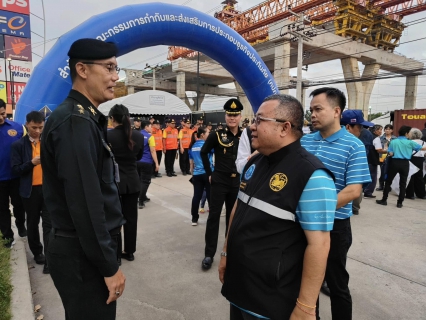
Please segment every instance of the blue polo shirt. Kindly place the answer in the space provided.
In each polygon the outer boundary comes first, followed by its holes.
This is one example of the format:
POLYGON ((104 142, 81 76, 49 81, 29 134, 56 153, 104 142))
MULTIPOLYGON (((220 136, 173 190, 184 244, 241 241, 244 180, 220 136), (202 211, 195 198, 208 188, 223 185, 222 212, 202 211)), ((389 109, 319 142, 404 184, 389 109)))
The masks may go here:
MULTIPOLYGON (((353 184, 362 184, 372 182, 366 157, 365 146, 359 139, 349 132, 342 125, 341 129, 332 135, 324 139, 318 131, 312 134, 304 135, 301 140, 301 144, 305 149, 319 158, 323 163, 335 176, 335 185, 337 194, 347 186, 353 184)), ((352 216, 352 201, 335 211, 335 219, 345 219, 352 216)))
POLYGON ((11 167, 10 153, 11 151, 11 144, 15 141, 19 140, 24 134, 24 127, 16 122, 6 119, 3 125, 0 125, 0 181, 4 181, 13 179, 18 177, 12 174, 11 167))
POLYGON ((390 144, 388 148, 388 152, 393 152, 393 159, 407 159, 407 160, 411 159, 412 152, 420 150, 423 147, 417 143, 411 140, 409 140, 404 136, 399 136, 397 139, 391 140, 390 144))
MULTIPOLYGON (((205 142, 204 140, 200 139, 201 140, 197 140, 189 150, 189 159, 193 160, 194 164, 194 168, 193 175, 199 175, 207 173, 205 172, 202 160, 200 154, 201 149, 205 142)), ((212 171, 214 170, 213 165, 213 152, 210 152, 208 155, 209 160, 211 169, 212 171)))

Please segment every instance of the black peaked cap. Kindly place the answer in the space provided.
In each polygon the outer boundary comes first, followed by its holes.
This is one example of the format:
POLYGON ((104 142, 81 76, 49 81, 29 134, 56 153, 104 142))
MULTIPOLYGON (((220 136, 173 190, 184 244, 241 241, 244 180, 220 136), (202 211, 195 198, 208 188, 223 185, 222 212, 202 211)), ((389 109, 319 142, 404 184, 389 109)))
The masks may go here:
POLYGON ((72 59, 85 59, 89 60, 106 59, 117 56, 118 49, 114 43, 110 42, 105 42, 100 40, 94 39, 86 39, 78 39, 72 44, 68 52, 68 56, 72 59))

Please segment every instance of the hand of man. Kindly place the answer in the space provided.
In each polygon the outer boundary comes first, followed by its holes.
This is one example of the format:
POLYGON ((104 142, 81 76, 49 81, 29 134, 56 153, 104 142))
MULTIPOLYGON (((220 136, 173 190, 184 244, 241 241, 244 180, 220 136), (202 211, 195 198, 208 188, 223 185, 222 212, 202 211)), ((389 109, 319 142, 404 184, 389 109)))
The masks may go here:
POLYGON ((163 153, 166 154, 166 150, 167 149, 163 148, 163 153))
MULTIPOLYGON (((316 318, 316 316, 304 312, 299 308, 296 305, 291 315, 289 320, 312 320, 316 318)), ((306 311, 313 314, 315 313, 315 310, 313 309, 308 309, 306 311)), ((306 309, 302 305, 301 307, 305 309, 306 309)))
POLYGON ((184 149, 182 148, 180 148, 180 153, 183 154, 184 153, 184 149))
POLYGON ((159 166, 157 163, 155 167, 155 172, 158 172, 159 170, 159 166))
POLYGON ((106 303, 109 304, 112 302, 116 301, 119 297, 121 297, 124 291, 125 287, 125 283, 126 279, 124 275, 120 269, 116 272, 116 274, 111 277, 104 277, 104 279, 109 291, 109 295, 108 299, 106 303))
POLYGON ((220 260, 218 269, 219 275, 219 279, 223 285, 224 283, 224 277, 226 269, 226 257, 222 256, 221 255, 221 260, 220 260))
POLYGON ((211 185, 211 176, 209 176, 209 182, 211 185))
POLYGON ((40 164, 41 163, 40 158, 40 156, 35 156, 31 161, 34 166, 36 166, 40 164))

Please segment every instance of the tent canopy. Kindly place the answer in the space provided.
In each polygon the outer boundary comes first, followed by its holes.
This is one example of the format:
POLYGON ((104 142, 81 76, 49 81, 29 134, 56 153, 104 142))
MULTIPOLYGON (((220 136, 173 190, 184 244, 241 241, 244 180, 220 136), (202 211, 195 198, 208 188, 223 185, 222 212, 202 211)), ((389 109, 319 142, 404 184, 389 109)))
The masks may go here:
POLYGON ((145 90, 147 91, 142 91, 126 96, 114 99, 104 103, 99 106, 98 110, 107 115, 112 107, 116 104, 122 104, 128 108, 131 114, 152 115, 184 115, 191 114, 191 111, 187 105, 174 95, 167 92, 155 90, 145 90))

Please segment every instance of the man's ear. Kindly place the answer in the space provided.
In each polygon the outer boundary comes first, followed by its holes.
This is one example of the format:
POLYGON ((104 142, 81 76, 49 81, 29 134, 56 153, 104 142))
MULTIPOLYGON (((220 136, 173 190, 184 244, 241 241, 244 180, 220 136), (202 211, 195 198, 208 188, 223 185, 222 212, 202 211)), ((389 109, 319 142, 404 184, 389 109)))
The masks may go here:
POLYGON ((80 62, 78 62, 75 67, 77 75, 83 79, 87 79, 87 65, 84 64, 80 62))

